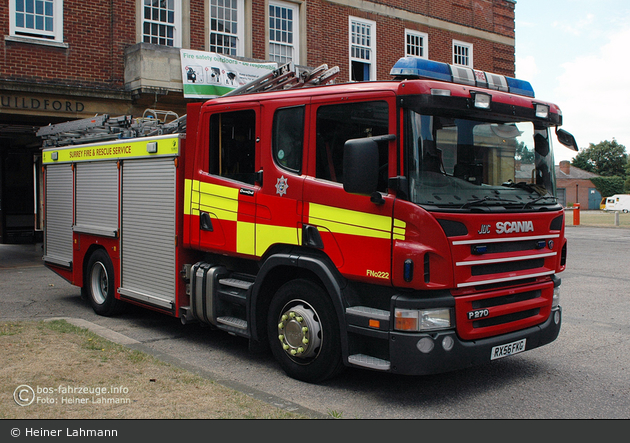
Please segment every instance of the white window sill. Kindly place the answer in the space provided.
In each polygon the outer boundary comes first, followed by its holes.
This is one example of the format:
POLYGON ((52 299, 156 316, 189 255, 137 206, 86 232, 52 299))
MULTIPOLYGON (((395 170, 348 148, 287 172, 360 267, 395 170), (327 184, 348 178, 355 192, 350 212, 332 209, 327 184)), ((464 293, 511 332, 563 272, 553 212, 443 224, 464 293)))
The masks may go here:
POLYGON ((33 44, 61 48, 66 49, 70 46, 66 43, 43 39, 19 36, 9 36, 5 35, 4 38, 5 42, 11 42, 33 44))

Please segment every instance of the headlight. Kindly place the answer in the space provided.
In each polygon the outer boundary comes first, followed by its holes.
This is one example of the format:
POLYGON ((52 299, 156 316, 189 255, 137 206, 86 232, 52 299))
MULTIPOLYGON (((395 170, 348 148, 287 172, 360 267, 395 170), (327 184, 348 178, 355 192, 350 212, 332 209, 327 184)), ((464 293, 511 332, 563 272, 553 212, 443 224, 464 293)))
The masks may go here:
POLYGON ((452 328, 452 310, 448 308, 427 309, 417 310, 395 308, 395 329, 405 331, 428 331, 452 328))
POLYGON ((560 294, 560 290, 559 286, 554 288, 552 303, 552 309, 554 309, 558 307, 559 305, 560 294))

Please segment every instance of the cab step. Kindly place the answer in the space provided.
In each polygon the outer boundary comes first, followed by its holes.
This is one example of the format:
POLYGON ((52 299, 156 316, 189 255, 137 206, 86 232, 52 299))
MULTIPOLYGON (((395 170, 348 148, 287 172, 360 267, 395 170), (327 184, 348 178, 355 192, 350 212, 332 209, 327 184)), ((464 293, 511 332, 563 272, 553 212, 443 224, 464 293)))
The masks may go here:
POLYGON ((224 316, 226 317, 218 317, 216 320, 218 324, 218 328, 233 334, 246 337, 250 337, 247 331, 247 321, 234 317, 224 316))
POLYGON ((348 357, 348 362, 354 365, 364 367, 375 370, 386 371, 390 371, 391 364, 389 361, 370 356, 363 354, 355 354, 348 357))
POLYGON ((255 284, 251 281, 248 281, 237 278, 229 277, 231 278, 223 278, 218 280, 219 286, 217 289, 218 296, 223 300, 243 306, 245 306, 247 301, 248 296, 250 293, 250 288, 255 284))

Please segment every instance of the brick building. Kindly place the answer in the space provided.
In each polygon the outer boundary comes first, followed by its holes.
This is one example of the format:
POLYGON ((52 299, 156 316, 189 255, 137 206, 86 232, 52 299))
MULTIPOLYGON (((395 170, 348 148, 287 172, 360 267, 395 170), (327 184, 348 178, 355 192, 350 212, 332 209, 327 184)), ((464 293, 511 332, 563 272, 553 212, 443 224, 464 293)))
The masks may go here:
POLYGON ((86 2, 75 0, 9 0, 0 5, 0 23, 2 39, 0 62, 0 242, 31 242, 41 236, 40 143, 34 133, 40 126, 99 114, 140 116, 146 108, 169 110, 182 115, 189 100, 183 97, 179 48, 221 53, 240 58, 281 62, 291 61, 298 65, 317 66, 323 63, 340 67, 339 81, 388 79, 391 66, 402 56, 413 55, 510 76, 514 76, 514 0, 393 0, 387 1, 337 0, 115 0, 86 2))
POLYGON ((578 168, 570 164, 570 162, 565 160, 555 167, 556 185, 559 201, 564 207, 571 206, 576 203, 580 204, 581 209, 599 210, 602 197, 590 178, 599 177, 598 175, 578 168))

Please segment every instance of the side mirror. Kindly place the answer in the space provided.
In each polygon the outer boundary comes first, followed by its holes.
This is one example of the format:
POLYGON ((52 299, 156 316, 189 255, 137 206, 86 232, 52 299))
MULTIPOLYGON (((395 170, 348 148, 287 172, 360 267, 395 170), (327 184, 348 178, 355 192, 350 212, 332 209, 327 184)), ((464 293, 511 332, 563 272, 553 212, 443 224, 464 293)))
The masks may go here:
POLYGON ((379 168, 379 152, 377 142, 371 138, 349 139, 344 145, 343 168, 343 180, 344 190, 349 193, 363 195, 370 195, 377 191, 379 168))
POLYGON ((573 135, 562 129, 556 128, 556 135, 560 143, 569 148, 577 152, 579 149, 577 145, 576 141, 573 135))

